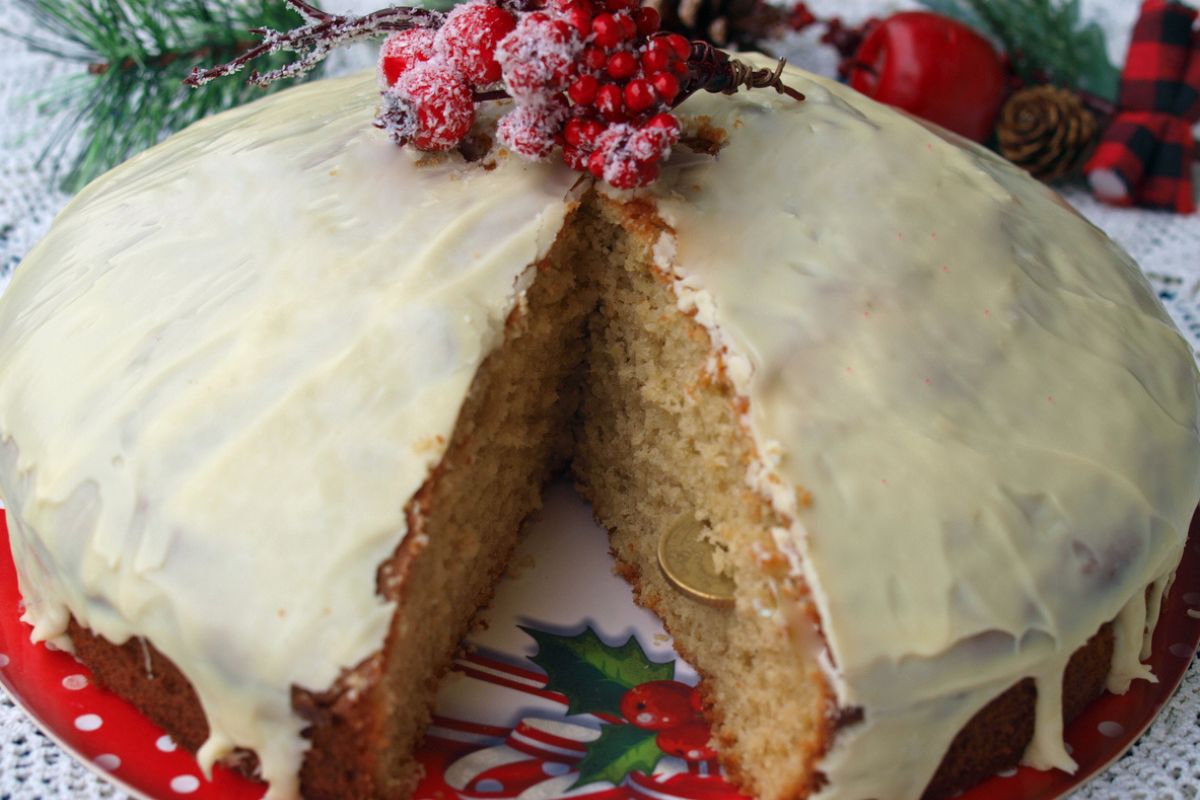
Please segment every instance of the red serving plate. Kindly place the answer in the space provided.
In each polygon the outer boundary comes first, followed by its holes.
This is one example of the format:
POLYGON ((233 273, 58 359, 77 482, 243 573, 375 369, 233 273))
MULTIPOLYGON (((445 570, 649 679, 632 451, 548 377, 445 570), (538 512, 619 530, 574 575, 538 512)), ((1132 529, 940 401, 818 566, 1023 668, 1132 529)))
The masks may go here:
MULTIPOLYGON (((634 604, 628 586, 612 574, 605 533, 593 523, 587 506, 565 485, 549 490, 545 508, 525 537, 491 607, 443 684, 434 722, 421 754, 427 773, 415 800, 538 800, 544 798, 734 800, 739 795, 724 782, 716 762, 697 750, 681 757, 665 753, 619 716, 596 708, 590 714, 567 715, 567 702, 595 677, 593 666, 619 657, 643 672, 646 678, 695 684, 695 672, 675 654, 658 620, 634 604)), ((0 683, 51 738, 90 768, 135 796, 159 799, 182 797, 258 800, 265 787, 218 767, 207 780, 192 757, 124 700, 91 684, 89 672, 69 655, 29 641, 30 628, 19 620, 21 609, 6 529, 0 514, 0 683)), ((1066 739, 1079 768, 1075 775, 1022 768, 995 777, 960 796, 965 800, 1050 800, 1064 795, 1104 769, 1130 747, 1169 700, 1194 657, 1200 633, 1200 517, 1198 513, 1176 581, 1163 606, 1149 661, 1159 683, 1136 682, 1124 696, 1104 695, 1067 728, 1066 739)))

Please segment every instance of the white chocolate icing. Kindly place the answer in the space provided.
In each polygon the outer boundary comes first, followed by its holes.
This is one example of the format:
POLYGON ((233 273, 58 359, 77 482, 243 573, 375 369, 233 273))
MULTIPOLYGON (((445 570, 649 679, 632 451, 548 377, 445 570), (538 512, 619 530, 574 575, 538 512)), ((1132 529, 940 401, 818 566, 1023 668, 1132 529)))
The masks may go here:
POLYGON ((274 797, 293 797, 304 745, 290 699, 292 685, 319 690, 381 648, 393 609, 376 594, 376 570, 405 536, 404 506, 440 458, 477 366, 498 342, 524 272, 547 251, 560 229, 577 174, 503 157, 491 172, 449 156, 418 167, 419 153, 397 147, 371 124, 379 92, 371 74, 320 82, 200 123, 99 180, 75 199, 17 272, 0 305, 0 476, 27 613, 39 639, 62 635, 69 615, 115 644, 143 635, 181 668, 198 693, 213 732, 201 755, 207 765, 236 745, 255 749, 274 797))
MULTIPOLYGON (((689 99, 683 111, 708 117, 730 135, 718 158, 681 159, 649 193, 675 232, 654 247, 655 261, 676 274, 681 306, 713 331, 726 372, 750 402, 746 419, 761 452, 746 478, 795 523, 771 533, 814 593, 829 649, 824 658, 840 704, 864 710, 863 722, 843 730, 825 759, 823 799, 918 798, 954 734, 981 706, 1025 676, 1039 685, 1038 728, 1027 762, 1072 769, 1061 739, 1060 682, 1067 657, 1107 620, 1118 620, 1112 687, 1149 674, 1139 662, 1200 491, 1196 367, 1134 263, 1048 191, 981 150, 964 149, 839 86, 789 70, 788 81, 810 96, 804 104, 768 92, 689 99)), ((292 797, 304 746, 289 697, 292 685, 320 690, 381 647, 392 609, 375 594, 376 568, 405 536, 404 505, 441 456, 473 375, 562 224, 578 176, 562 167, 501 158, 493 171, 446 156, 423 165, 370 126, 378 92, 371 74, 304 87, 199 124, 97 182, 75 200, 17 273, 0 303, 0 488, 8 506, 15 560, 37 638, 60 637, 70 615, 114 643, 144 635, 195 685, 214 734, 201 755, 210 763, 236 745, 257 751, 273 797, 292 797)))
POLYGON ((843 730, 821 766, 829 781, 819 799, 919 798, 955 733, 985 704, 1024 676, 1038 686, 1037 730, 1026 763, 1074 770, 1062 740, 1061 687, 1066 661, 1107 621, 1117 619, 1112 690, 1153 675, 1142 663, 1162 592, 1179 560, 1200 489, 1197 376, 1192 356, 1132 260, 1048 190, 985 150, 936 136, 920 124, 833 83, 789 70, 788 82, 809 96, 803 105, 769 92, 691 98, 683 108, 729 134, 718 156, 669 170, 653 191, 660 214, 674 229, 674 244, 655 247, 676 275, 681 307, 719 333, 715 340, 751 365, 727 372, 750 402, 750 423, 764 458, 747 476, 796 525, 777 542, 796 552, 820 610, 834 687, 843 706, 864 708, 864 722, 843 730), (797 502, 797 489, 812 495, 810 507, 797 502))

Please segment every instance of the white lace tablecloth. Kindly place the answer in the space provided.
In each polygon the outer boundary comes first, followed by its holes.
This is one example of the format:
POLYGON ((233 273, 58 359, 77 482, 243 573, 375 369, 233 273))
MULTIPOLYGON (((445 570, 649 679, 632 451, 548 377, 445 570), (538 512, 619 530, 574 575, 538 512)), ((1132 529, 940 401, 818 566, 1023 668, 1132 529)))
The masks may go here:
MULTIPOLYGON (((37 115, 30 102, 50 81, 79 69, 0 37, 0 292, 26 252, 42 236, 68 197, 54 189, 47 168, 34 163, 51 129, 49 121, 37 115)), ((1200 797, 1200 665, 1194 661, 1176 697, 1126 757, 1070 797, 1075 800, 1192 800, 1200 797)), ((1200 214, 1186 217, 1162 213, 1112 209, 1094 202, 1085 192, 1068 190, 1066 197, 1083 213, 1127 249, 1145 269, 1163 301, 1195 347, 1200 347, 1200 214)), ((33 800, 37 798, 108 798, 125 796, 60 750, 0 691, 0 800, 33 800)), ((1107 28, 1114 63, 1121 63, 1138 3, 1133 0, 1084 0, 1085 13, 1107 28)), ((817 0, 809 4, 820 14, 839 13, 850 21, 914 4, 873 0, 817 0)), ((830 74, 836 62, 828 50, 812 45, 811 36, 801 36, 786 48, 795 63, 830 74)), ((0 0, 0 18, 9 29, 23 30, 24 20, 14 0, 0 0)), ((325 2, 326 7, 365 10, 375 4, 368 2, 325 2)), ((337 69, 344 69, 370 55, 344 57, 337 69)))

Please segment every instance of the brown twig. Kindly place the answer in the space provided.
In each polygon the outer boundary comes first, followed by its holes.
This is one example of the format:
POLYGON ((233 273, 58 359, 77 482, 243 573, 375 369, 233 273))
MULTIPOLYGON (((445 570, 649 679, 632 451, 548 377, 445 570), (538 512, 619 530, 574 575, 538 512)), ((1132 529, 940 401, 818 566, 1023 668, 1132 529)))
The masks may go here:
POLYGON ((263 87, 282 79, 300 77, 324 60, 335 47, 357 40, 385 35, 392 32, 417 27, 438 27, 444 18, 444 13, 424 9, 396 6, 378 10, 362 16, 344 16, 327 13, 302 0, 287 0, 289 6, 303 18, 305 24, 290 31, 283 32, 266 29, 257 29, 250 32, 263 37, 263 42, 250 48, 230 62, 206 69, 196 68, 185 81, 188 86, 199 87, 213 80, 237 73, 257 58, 284 50, 300 54, 300 58, 285 66, 264 74, 253 71, 248 82, 263 87))
POLYGON ((783 82, 782 75, 787 59, 780 59, 774 69, 757 69, 741 61, 732 58, 726 53, 705 42, 693 40, 691 55, 688 62, 689 74, 675 102, 675 106, 700 89, 713 93, 734 94, 742 88, 752 89, 771 88, 798 101, 806 100, 804 94, 788 86, 783 82))

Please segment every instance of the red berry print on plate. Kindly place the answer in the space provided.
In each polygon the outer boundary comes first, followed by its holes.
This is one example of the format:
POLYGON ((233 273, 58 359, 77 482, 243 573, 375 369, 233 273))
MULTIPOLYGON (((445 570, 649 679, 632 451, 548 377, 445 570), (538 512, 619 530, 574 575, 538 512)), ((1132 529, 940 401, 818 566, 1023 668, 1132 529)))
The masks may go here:
POLYGON ((691 686, 672 680, 664 680, 644 683, 629 690, 621 701, 621 713, 630 723, 642 729, 660 731, 673 728, 693 721, 695 714, 690 703, 691 686))
POLYGON ((704 721, 695 721, 660 731, 656 743, 665 754, 683 759, 690 762, 701 762, 716 758, 716 752, 709 744, 711 733, 709 726, 704 721))

